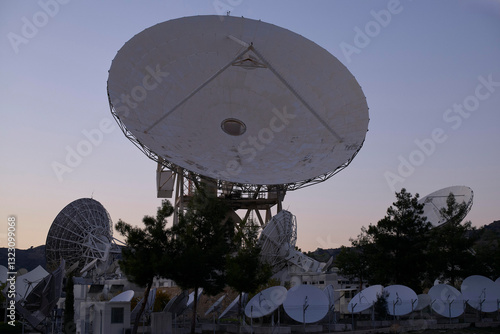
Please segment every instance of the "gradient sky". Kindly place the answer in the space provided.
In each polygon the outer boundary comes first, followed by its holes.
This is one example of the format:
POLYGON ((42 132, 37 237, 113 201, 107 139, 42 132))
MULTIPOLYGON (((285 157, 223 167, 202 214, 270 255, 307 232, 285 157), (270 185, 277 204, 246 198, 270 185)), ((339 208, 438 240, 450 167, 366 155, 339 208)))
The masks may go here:
POLYGON ((184 16, 229 14, 260 20, 286 28, 313 41, 333 54, 353 73, 366 95, 370 114, 369 130, 364 146, 349 167, 324 183, 288 193, 283 205, 298 217, 298 246, 304 250, 350 245, 349 238, 358 236, 361 227, 378 222, 395 199, 394 192, 404 187, 410 192, 424 196, 439 189, 455 185, 467 185, 474 191, 474 204, 467 218, 477 228, 500 219, 500 109, 500 2, 491 0, 457 1, 262 1, 240 0, 192 1, 41 1, 4 1, 0 3, 0 97, 1 105, 0 158, 0 245, 5 248, 8 216, 17 216, 17 247, 23 249, 44 244, 51 223, 62 208, 76 199, 93 196, 108 210, 115 224, 119 219, 140 226, 144 214, 154 215, 161 200, 156 198, 155 171, 156 165, 126 139, 110 115, 106 89, 109 67, 117 51, 134 35, 157 23, 184 16), (70 171, 58 176, 53 167, 55 163, 66 165, 68 150, 74 150, 86 140, 85 132, 101 131, 103 139, 91 146, 89 154, 73 164, 70 171))

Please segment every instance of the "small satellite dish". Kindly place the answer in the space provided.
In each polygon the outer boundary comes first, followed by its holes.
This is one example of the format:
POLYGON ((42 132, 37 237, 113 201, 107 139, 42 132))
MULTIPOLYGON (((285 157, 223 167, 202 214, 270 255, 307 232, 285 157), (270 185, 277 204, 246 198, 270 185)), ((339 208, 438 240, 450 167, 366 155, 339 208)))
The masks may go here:
POLYGON ((494 312, 498 310, 498 300, 500 300, 500 285, 488 278, 480 275, 475 275, 467 277, 462 283, 461 290, 464 298, 470 306, 477 310, 484 312, 494 312))
POLYGON ((382 292, 384 288, 382 285, 373 285, 368 287, 361 291, 353 297, 350 301, 348 305, 348 312, 353 313, 358 313, 366 310, 373 306, 376 301, 378 297, 382 292))
POLYGON ((262 291, 258 293, 246 304, 245 311, 245 315, 250 318, 257 318, 265 316, 270 314, 276 310, 283 302, 287 295, 287 288, 280 286, 273 286, 262 291))
POLYGON ((397 316, 405 315, 411 313, 415 308, 416 304, 418 300, 416 293, 410 288, 403 285, 391 285, 384 288, 384 292, 388 292, 387 302, 388 306, 388 312, 390 315, 397 316))
POLYGON ((426 307, 430 305, 431 301, 431 297, 427 294, 420 294, 418 295, 417 296, 418 300, 417 304, 414 309, 414 311, 418 311, 422 310, 426 307))
MULTIPOLYGON (((188 298, 187 305, 186 303, 187 308, 188 308, 192 307, 194 300, 194 296, 195 294, 193 290, 189 295, 188 298)), ((203 288, 198 288, 198 300, 199 300, 202 294, 203 290, 203 288)))
POLYGON ((290 289, 283 304, 286 313, 294 320, 301 323, 313 323, 319 321, 325 317, 329 310, 329 303, 328 298, 324 292, 316 287, 308 285, 299 285, 290 289))
MULTIPOLYGON (((238 308, 240 297, 240 296, 237 296, 228 306, 221 314, 218 319, 221 319, 234 316, 238 314, 238 308)), ((244 292, 241 296, 241 303, 242 307, 246 304, 248 298, 248 294, 244 292)))
POLYGON ((117 295, 110 300, 110 302, 127 302, 131 301, 134 296, 134 291, 132 290, 127 290, 117 295))
POLYGON ((462 293, 455 288, 449 285, 445 284, 434 285, 429 291, 428 294, 431 300, 432 309, 437 313, 445 317, 454 318, 460 316, 465 310, 462 293))
POLYGON ((183 290, 182 292, 171 299, 167 304, 163 310, 163 312, 169 312, 175 315, 179 315, 184 312, 187 306, 188 296, 188 292, 187 290, 183 290))
MULTIPOLYGON (((363 145, 369 121, 366 99, 357 81, 341 62, 327 51, 311 41, 286 29, 258 20, 229 16, 222 20, 215 15, 180 18, 157 24, 135 35, 117 53, 110 68, 107 88, 111 112, 128 138, 150 158, 173 170, 184 169, 191 172, 185 175, 200 175, 237 184, 270 185, 284 184, 301 186, 326 180, 349 164, 363 145), (129 103, 123 103, 123 96, 128 96, 129 103)), ((298 188, 290 185, 287 190, 298 188)))
POLYGON ((17 301, 25 299, 36 286, 39 283, 46 277, 50 275, 44 268, 39 265, 34 269, 22 275, 16 277, 16 296, 15 298, 17 301))
POLYGON ((438 190, 420 199, 418 204, 424 204, 424 211, 423 216, 427 217, 427 220, 435 227, 437 227, 447 223, 446 218, 441 215, 440 210, 447 208, 447 199, 450 193, 453 194, 457 203, 466 203, 466 211, 456 220, 462 221, 471 209, 473 202, 473 191, 468 186, 453 186, 438 190))
POLYGON ((206 316, 212 312, 217 311, 220 307, 220 305, 227 295, 225 294, 219 298, 205 313, 205 317, 206 316))

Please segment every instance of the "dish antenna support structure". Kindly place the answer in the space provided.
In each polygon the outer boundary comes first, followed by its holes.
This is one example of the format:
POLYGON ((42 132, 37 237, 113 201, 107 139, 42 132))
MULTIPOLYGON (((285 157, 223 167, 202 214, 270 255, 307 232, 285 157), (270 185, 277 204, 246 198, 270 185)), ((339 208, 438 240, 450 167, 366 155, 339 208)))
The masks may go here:
POLYGON ((369 120, 366 98, 354 77, 337 58, 310 40, 283 28, 257 20, 229 16, 222 20, 216 15, 180 18, 160 23, 141 32, 125 43, 113 60, 109 73, 107 88, 111 112, 127 138, 157 164, 157 196, 164 198, 175 196, 174 204, 175 210, 174 223, 194 190, 200 183, 205 183, 211 191, 227 201, 233 210, 247 210, 245 219, 254 211, 263 226, 271 217, 271 208, 276 206, 279 213, 286 192, 325 181, 350 164, 363 145, 369 120), (265 211, 265 219, 259 213, 265 211))

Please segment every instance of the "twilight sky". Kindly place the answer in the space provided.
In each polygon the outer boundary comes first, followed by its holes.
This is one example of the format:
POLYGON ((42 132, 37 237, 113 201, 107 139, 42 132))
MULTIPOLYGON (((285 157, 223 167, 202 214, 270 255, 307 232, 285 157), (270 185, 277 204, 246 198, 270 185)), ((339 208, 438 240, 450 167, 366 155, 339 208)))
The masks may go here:
POLYGON ((369 131, 364 145, 350 166, 324 183, 287 193, 283 206, 297 216, 298 225, 298 246, 304 250, 350 245, 349 238, 358 236, 362 226, 377 223, 395 199, 394 193, 404 187, 410 192, 424 196, 439 189, 455 185, 467 185, 474 191, 474 204, 466 220, 479 227, 500 219, 500 130, 500 2, 492 0, 457 1, 276 1, 226 0, 192 1, 116 1, 41 0, 37 1, 5 1, 0 3, 0 79, 1 123, 0 142, 0 247, 6 246, 8 216, 17 216, 17 247, 23 249, 44 244, 51 223, 62 208, 76 199, 93 196, 108 210, 114 223, 121 219, 132 224, 141 224, 143 214, 154 215, 161 200, 156 198, 155 175, 156 165, 126 139, 110 114, 106 89, 109 67, 117 51, 134 35, 157 23, 185 16, 227 14, 261 20, 288 29, 313 41, 337 57, 355 76, 367 98, 370 115, 369 131))

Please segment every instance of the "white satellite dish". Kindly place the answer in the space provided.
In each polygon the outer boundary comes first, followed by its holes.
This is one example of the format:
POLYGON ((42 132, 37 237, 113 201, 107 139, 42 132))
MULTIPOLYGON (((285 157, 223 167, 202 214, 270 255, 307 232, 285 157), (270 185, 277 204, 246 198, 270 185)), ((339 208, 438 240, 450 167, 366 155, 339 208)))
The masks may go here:
POLYGON ((261 247, 261 257, 263 261, 267 263, 272 267, 273 273, 277 273, 288 265, 292 264, 304 272, 321 272, 325 264, 315 260, 307 256, 301 252, 295 249, 295 245, 297 237, 297 224, 295 216, 288 211, 282 210, 274 216, 265 226, 261 232, 259 239, 261 247))
POLYGON ((427 217, 427 220, 435 227, 440 226, 446 223, 446 218, 441 215, 440 210, 447 208, 447 199, 450 193, 453 194, 457 203, 466 203, 466 209, 462 216, 456 218, 460 221, 463 220, 470 210, 473 203, 473 193, 472 189, 466 186, 453 186, 438 190, 420 199, 418 204, 424 204, 424 211, 423 216, 427 217))
POLYGON ((397 316, 405 315, 411 313, 415 308, 418 298, 415 292, 410 288, 403 285, 391 285, 384 288, 384 291, 388 293, 387 301, 388 307, 388 312, 390 315, 397 316))
MULTIPOLYGON (((228 306, 221 314, 218 319, 221 319, 234 316, 238 314, 238 308, 240 297, 240 296, 237 296, 228 306)), ((244 292, 241 296, 241 303, 242 307, 246 304, 248 298, 248 294, 244 292)))
POLYGON ((16 293, 15 300, 17 301, 25 299, 36 286, 39 283, 46 277, 50 275, 44 268, 39 265, 39 266, 23 275, 17 276, 16 281, 16 287, 15 291, 16 293))
POLYGON ((329 303, 328 298, 324 292, 316 287, 308 285, 299 285, 290 289, 284 302, 283 303, 283 307, 288 316, 289 316, 294 320, 301 323, 313 323, 319 321, 325 317, 329 310, 329 303))
POLYGON ((117 295, 110 300, 110 302, 127 302, 131 301, 134 296, 134 291, 132 290, 127 290, 117 295))
POLYGON ((462 282, 461 289, 464 298, 470 306, 483 312, 494 312, 498 310, 498 300, 500 300, 500 285, 488 278, 480 275, 474 275, 468 277, 462 282))
MULTIPOLYGON (((194 298, 195 292, 193 291, 189 294, 187 304, 186 303, 187 308, 188 308, 192 307, 194 300, 194 298)), ((199 300, 202 294, 203 290, 203 288, 198 288, 198 295, 197 300, 199 300)))
POLYGON ((287 295, 287 288, 280 286, 273 286, 262 291, 258 293, 246 304, 245 311, 245 315, 250 318, 257 318, 265 316, 270 314, 276 310, 283 302, 287 295))
POLYGON ((452 318, 458 317, 464 312, 465 308, 464 302, 463 298, 462 293, 455 288, 449 285, 445 284, 439 284, 434 286, 429 290, 428 295, 430 296, 432 308, 435 312, 445 317, 452 318))
POLYGON ((271 185, 288 184, 288 190, 323 181, 348 165, 363 145, 369 121, 366 99, 357 81, 341 62, 320 46, 293 32, 259 20, 228 16, 222 20, 216 15, 179 18, 158 24, 135 35, 117 53, 110 68, 107 88, 111 111, 128 138, 152 159, 175 171, 180 167, 191 174, 238 184, 271 185), (257 140, 257 149, 252 146, 252 140, 257 140), (128 103, 124 103, 124 96, 128 98, 128 103))
POLYGON ((358 313, 366 310, 373 306, 376 301, 378 296, 382 294, 384 287, 381 285, 373 285, 366 288, 361 291, 357 294, 349 301, 348 306, 348 311, 351 313, 358 313))
POLYGON ((56 217, 51 226, 47 235, 45 253, 48 267, 53 267, 59 264, 60 260, 64 259, 68 267, 73 267, 75 263, 79 263, 77 268, 78 272, 85 272, 96 269, 101 266, 106 267, 114 261, 111 253, 119 254, 120 250, 114 243, 112 236, 112 222, 108 212, 98 201, 90 198, 83 198, 74 201, 65 206, 56 217))
POLYGON ((427 294, 419 294, 418 296, 417 294, 418 301, 414 309, 416 311, 420 311, 431 304, 431 297, 427 294))
POLYGON ((205 312, 205 316, 206 316, 212 312, 217 311, 220 307, 220 305, 227 295, 225 294, 224 294, 205 312))

